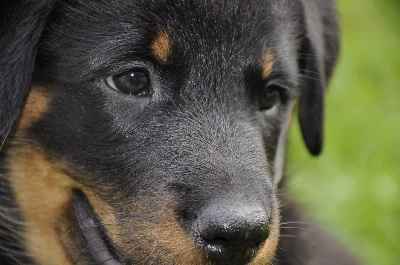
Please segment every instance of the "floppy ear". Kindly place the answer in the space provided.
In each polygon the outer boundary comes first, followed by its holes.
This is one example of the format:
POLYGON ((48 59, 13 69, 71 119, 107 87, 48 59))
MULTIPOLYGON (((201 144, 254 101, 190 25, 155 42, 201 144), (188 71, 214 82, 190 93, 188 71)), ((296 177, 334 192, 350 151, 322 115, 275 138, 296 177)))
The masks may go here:
POLYGON ((324 99, 325 89, 331 76, 339 50, 339 32, 336 7, 334 1, 322 0, 302 0, 304 18, 303 16, 304 29, 299 54, 299 62, 300 72, 302 76, 300 101, 299 106, 299 118, 302 135, 307 147, 311 154, 317 155, 322 151, 323 141, 323 131, 324 99))
POLYGON ((16 121, 19 116, 29 91, 31 83, 36 51, 41 33, 45 25, 48 16, 51 11, 55 0, 13 0, 11 1, 3 1, 0 8, 0 107, 0 147, 9 133, 13 128, 16 121))

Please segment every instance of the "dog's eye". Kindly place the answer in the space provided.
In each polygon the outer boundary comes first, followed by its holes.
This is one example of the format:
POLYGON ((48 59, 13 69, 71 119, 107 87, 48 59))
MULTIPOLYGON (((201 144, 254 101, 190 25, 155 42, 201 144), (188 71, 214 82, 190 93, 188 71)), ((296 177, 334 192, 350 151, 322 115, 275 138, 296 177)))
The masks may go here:
POLYGON ((260 100, 259 105, 261 110, 266 110, 270 109, 276 105, 280 100, 281 96, 281 91, 280 87, 273 85, 272 86, 268 86, 264 88, 261 92, 260 96, 260 100))
POLYGON ((140 70, 133 70, 119 74, 110 76, 106 78, 106 82, 108 86, 116 90, 126 94, 141 97, 151 96, 152 92, 150 88, 150 81, 147 72, 140 70))

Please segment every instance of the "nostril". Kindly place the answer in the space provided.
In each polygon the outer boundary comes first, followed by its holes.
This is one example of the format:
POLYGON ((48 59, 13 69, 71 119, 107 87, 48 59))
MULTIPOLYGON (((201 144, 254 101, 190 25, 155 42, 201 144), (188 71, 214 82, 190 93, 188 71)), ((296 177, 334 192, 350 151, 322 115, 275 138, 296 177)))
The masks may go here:
POLYGON ((224 238, 219 237, 215 237, 217 238, 209 239, 203 238, 204 242, 207 244, 211 244, 218 245, 222 247, 227 247, 228 243, 228 240, 224 238))
MULTIPOLYGON (((255 249, 259 249, 264 242, 265 241, 261 241, 257 242, 251 245, 250 248, 255 249)), ((267 236, 266 239, 268 238, 267 236)))
MULTIPOLYGON (((260 241, 258 242, 257 242, 251 245, 250 246, 247 251, 246 256, 253 257, 256 255, 261 248, 263 244, 266 241, 260 241)), ((268 237, 265 239, 266 240, 268 237)))

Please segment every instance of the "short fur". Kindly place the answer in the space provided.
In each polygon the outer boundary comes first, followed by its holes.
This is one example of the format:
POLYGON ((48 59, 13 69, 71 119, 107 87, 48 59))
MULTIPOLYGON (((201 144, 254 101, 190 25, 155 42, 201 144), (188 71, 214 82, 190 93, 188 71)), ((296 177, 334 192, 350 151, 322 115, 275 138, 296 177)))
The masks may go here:
POLYGON ((284 231, 279 239, 279 222, 302 222, 305 218, 291 202, 280 204, 277 184, 282 177, 286 136, 292 109, 299 97, 299 118, 305 143, 310 152, 315 155, 321 153, 323 137, 324 92, 334 67, 339 45, 336 9, 333 0, 252 0, 248 1, 182 0, 151 1, 133 0, 14 0, 0 2, 0 144, 1 205, 0 210, 0 264, 228 264, 235 265, 248 264, 357 264, 327 235, 305 231, 284 231), (151 85, 145 96, 124 94, 106 84, 109 77, 133 70, 146 72, 151 85), (264 109, 262 101, 266 88, 279 87, 279 100, 269 109, 264 109), (245 239, 248 232, 258 239, 245 247, 239 242, 236 250, 226 255, 238 232, 245 239), (211 228, 220 228, 219 220, 227 220, 228 227, 222 236, 205 236, 211 228), (287 234, 316 243, 316 249, 306 248, 302 241, 293 241, 287 234), (251 232, 258 225, 259 233, 251 232), (337 256, 345 257, 340 263, 337 256))

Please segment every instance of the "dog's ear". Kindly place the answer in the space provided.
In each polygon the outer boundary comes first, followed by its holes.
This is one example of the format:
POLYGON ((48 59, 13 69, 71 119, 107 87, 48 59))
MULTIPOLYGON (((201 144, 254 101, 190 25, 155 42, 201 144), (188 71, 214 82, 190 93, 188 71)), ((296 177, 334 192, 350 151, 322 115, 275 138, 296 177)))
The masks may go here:
POLYGON ((55 0, 13 0, 11 1, 3 1, 0 8, 0 109, 0 146, 12 129, 19 115, 24 104, 30 88, 35 59, 36 52, 40 36, 49 15, 53 7, 55 0))
POLYGON ((299 118, 302 135, 307 147, 311 154, 317 155, 322 151, 323 141, 324 98, 325 90, 331 76, 339 50, 339 32, 336 7, 334 1, 322 0, 302 0, 303 10, 304 18, 303 16, 304 31, 299 52, 299 65, 301 76, 301 92, 299 106, 299 118))

